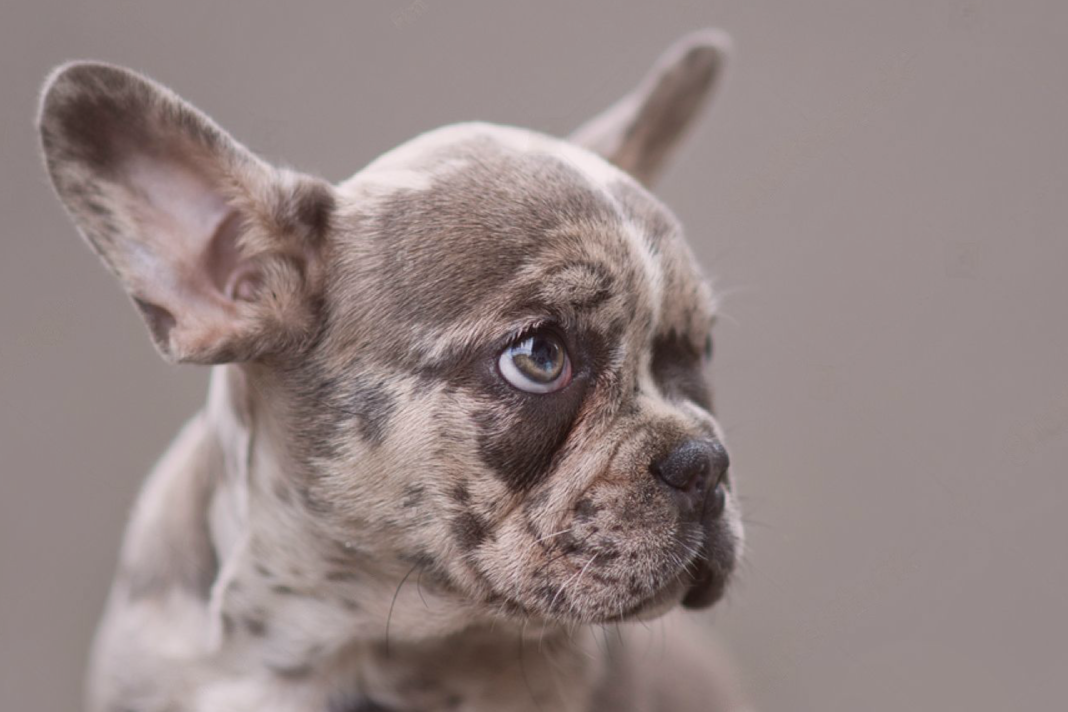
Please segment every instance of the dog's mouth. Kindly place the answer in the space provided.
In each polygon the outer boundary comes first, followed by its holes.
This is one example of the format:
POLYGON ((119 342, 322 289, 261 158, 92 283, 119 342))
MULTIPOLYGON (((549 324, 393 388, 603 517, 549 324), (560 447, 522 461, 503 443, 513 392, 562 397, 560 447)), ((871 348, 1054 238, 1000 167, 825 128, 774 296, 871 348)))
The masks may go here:
POLYGON ((737 543, 730 526, 720 518, 709 524, 690 522, 689 537, 672 537, 672 543, 656 549, 646 549, 632 564, 600 568, 598 555, 583 547, 583 553, 573 556, 561 556, 559 552, 548 554, 562 567, 549 576, 543 576, 544 568, 534 574, 527 568, 525 585, 519 587, 490 584, 493 598, 506 601, 514 611, 530 619, 606 623, 655 619, 680 604, 686 609, 703 609, 711 606, 723 597, 735 566, 737 543), (690 552, 684 559, 681 552, 690 552))
POLYGON ((726 592, 735 564, 735 545, 730 537, 723 537, 710 532, 699 556, 683 568, 678 577, 667 585, 637 603, 609 622, 629 620, 645 620, 658 617, 680 603, 684 608, 692 610, 706 609, 718 602, 726 592))
POLYGON ((724 502, 710 506, 706 504, 703 521, 705 535, 703 545, 689 572, 690 585, 681 602, 684 607, 690 609, 701 609, 709 607, 721 599, 725 592, 736 563, 738 542, 727 521, 723 516, 724 502))

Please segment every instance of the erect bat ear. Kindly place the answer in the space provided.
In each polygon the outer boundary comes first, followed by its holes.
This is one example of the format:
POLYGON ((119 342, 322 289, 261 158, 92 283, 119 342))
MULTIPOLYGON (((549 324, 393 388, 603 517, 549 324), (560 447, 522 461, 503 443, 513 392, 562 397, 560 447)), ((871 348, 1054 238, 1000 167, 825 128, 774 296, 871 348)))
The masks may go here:
POLYGON ((202 113, 165 88, 130 70, 99 63, 79 62, 62 66, 52 73, 44 86, 38 121, 46 165, 58 195, 81 232, 138 306, 160 351, 170 360, 209 363, 250 360, 299 342, 311 327, 321 273, 319 256, 327 235, 334 202, 333 188, 321 180, 274 168, 256 157, 202 113))
POLYGON ((601 155, 648 186, 655 181, 680 140, 720 83, 731 45, 729 37, 720 30, 706 29, 683 37, 670 47, 658 60, 637 87, 614 104, 571 133, 570 140, 601 155))

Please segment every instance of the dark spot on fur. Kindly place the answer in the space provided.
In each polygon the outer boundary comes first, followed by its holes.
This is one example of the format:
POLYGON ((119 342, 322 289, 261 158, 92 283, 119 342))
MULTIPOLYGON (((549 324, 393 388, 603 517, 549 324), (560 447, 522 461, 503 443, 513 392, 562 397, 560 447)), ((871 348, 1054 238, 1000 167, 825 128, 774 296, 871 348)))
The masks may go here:
POLYGON ((686 399, 709 411, 712 407, 711 396, 704 374, 701 350, 688 339, 674 331, 654 338, 653 344, 652 373, 664 394, 671 398, 686 399))
POLYGON ((585 549, 581 540, 574 536, 573 532, 567 532, 557 537, 557 542, 562 552, 566 555, 570 555, 581 552, 585 549))
POLYGON ((551 491, 549 488, 543 488, 538 491, 528 496, 524 505, 524 509, 529 513, 536 513, 543 509, 550 501, 551 491))
POLYGON ((266 633, 266 623, 262 618, 256 617, 249 617, 244 619, 243 623, 246 630, 249 634, 255 637, 263 637, 266 633))
POLYGON ((462 549, 469 551, 481 545, 489 535, 489 531, 486 522, 473 513, 466 513, 454 519, 452 527, 454 535, 462 549))
POLYGON ((575 513, 575 518, 580 521, 588 520, 592 518, 600 511, 600 507, 589 498, 585 497, 577 502, 574 509, 575 513))
POLYGON ((294 589, 289 586, 279 584, 271 587, 271 589, 275 594, 284 595, 296 595, 297 593, 294 589))
POLYGON ((348 401, 359 421, 359 428, 361 436, 373 446, 380 445, 385 438, 388 430, 388 421, 395 407, 394 399, 382 382, 367 382, 359 380, 351 384, 353 391, 348 401))
POLYGON ((610 542, 599 542, 595 549, 596 560, 598 565, 603 565, 611 562, 621 556, 617 546, 610 542))
POLYGON ((452 487, 451 492, 452 498, 458 503, 464 505, 468 504, 471 498, 469 489, 464 483, 457 483, 452 487))
POLYGON ((401 502, 401 505, 406 508, 410 508, 418 506, 423 500, 425 493, 425 486, 421 484, 410 484, 405 487, 401 502))

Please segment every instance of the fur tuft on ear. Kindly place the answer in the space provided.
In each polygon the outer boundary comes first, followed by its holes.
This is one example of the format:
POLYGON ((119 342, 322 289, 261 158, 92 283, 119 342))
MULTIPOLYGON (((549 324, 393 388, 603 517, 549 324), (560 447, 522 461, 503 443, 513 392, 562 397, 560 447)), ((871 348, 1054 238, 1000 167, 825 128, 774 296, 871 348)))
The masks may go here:
POLYGON ((720 83, 731 47, 729 36, 717 29, 707 29, 682 37, 664 53, 636 88, 607 109, 587 122, 571 134, 570 140, 601 155, 648 186, 655 181, 680 140, 720 83))
POLYGON ((202 113, 165 88, 132 71, 102 63, 78 62, 58 67, 44 84, 38 122, 45 162, 57 194, 85 238, 119 280, 141 312, 160 351, 171 361, 214 363, 254 359, 299 343, 312 328, 321 272, 320 259, 334 207, 334 190, 321 180, 269 166, 243 147, 202 113))

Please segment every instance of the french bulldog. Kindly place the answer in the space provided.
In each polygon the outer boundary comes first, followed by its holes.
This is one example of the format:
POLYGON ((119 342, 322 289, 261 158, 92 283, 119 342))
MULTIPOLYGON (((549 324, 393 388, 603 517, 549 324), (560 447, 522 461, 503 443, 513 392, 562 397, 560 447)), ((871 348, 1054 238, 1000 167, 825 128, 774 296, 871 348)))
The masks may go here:
POLYGON ((96 712, 326 712, 738 710, 741 703, 717 653, 702 641, 701 627, 673 608, 705 608, 722 596, 741 553, 743 536, 729 461, 706 381, 715 313, 713 296, 671 212, 649 191, 683 134, 720 83, 729 41, 717 30, 687 35, 668 50, 633 91, 564 139, 510 126, 466 122, 427 132, 386 153, 339 185, 266 163, 173 92, 131 70, 81 61, 56 68, 43 89, 38 123, 45 162, 56 191, 80 232, 129 294, 164 359, 213 366, 206 406, 185 427, 150 475, 134 509, 89 667, 89 707, 96 712))

